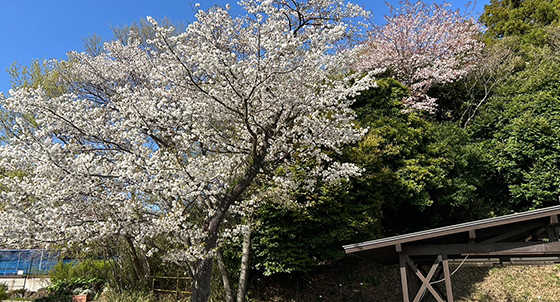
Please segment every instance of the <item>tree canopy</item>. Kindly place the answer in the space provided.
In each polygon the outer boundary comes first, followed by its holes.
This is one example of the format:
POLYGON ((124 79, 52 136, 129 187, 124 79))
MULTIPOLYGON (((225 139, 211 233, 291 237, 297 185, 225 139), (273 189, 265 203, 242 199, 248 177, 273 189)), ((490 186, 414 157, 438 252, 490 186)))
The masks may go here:
POLYGON ((546 34, 543 30, 544 27, 552 24, 557 25, 560 17, 560 1, 554 0, 491 0, 489 5, 485 5, 485 9, 480 19, 487 28, 485 35, 488 41, 514 35, 523 37, 527 41, 540 44, 545 43, 546 34))
POLYGON ((166 258, 171 261, 191 263, 194 277, 193 301, 206 301, 209 297, 213 254, 221 239, 236 231, 235 226, 227 229, 223 223, 231 210, 243 211, 267 194, 279 194, 294 187, 292 168, 297 161, 299 171, 309 176, 306 185, 312 189, 314 178, 332 182, 358 173, 356 165, 333 161, 326 150, 338 153, 344 145, 358 140, 363 132, 354 121, 354 113, 349 107, 352 97, 372 84, 369 77, 342 73, 340 66, 354 66, 357 49, 336 47, 352 34, 353 26, 345 20, 366 15, 358 6, 329 0, 309 2, 247 0, 241 2, 248 15, 232 18, 226 8, 216 7, 197 13, 197 20, 188 25, 186 31, 178 35, 170 28, 161 27, 148 17, 156 32, 155 38, 145 42, 131 36, 125 45, 120 40, 107 43, 99 54, 71 53, 64 85, 70 89, 61 95, 50 96, 43 88, 21 87, 3 101, 3 107, 17 115, 34 117, 35 127, 16 118, 13 128, 18 131, 0 151, 3 165, 9 169, 20 169, 27 172, 25 177, 4 179, 9 191, 5 196, 8 205, 2 215, 12 217, 2 227, 4 243, 65 242, 69 245, 92 242, 113 236, 125 236, 144 248, 147 255, 158 250, 153 238, 163 235, 167 242, 166 258), (271 186, 271 190, 254 191, 251 186, 271 186), (309 161, 315 165, 301 165, 309 161))
POLYGON ((381 26, 375 26, 370 32, 365 52, 358 68, 369 70, 379 70, 396 79, 408 87, 410 91, 409 97, 404 100, 408 109, 419 110, 435 111, 437 106, 434 98, 429 96, 427 92, 433 85, 454 82, 467 74, 475 65, 484 44, 478 39, 481 31, 480 24, 471 17, 449 9, 449 4, 440 5, 435 2, 429 5, 422 1, 413 2, 406 0, 400 2, 399 8, 390 6, 390 14, 384 17, 386 23, 381 26))

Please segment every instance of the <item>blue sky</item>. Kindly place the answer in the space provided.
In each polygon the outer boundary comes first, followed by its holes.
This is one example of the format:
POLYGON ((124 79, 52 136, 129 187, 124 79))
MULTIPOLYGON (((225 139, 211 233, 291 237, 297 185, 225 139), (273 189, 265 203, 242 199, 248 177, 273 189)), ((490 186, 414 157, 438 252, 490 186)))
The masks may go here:
MULTIPOLYGON (((5 70, 16 60, 18 64, 27 65, 34 59, 66 58, 66 53, 71 50, 82 51, 82 38, 95 33, 106 39, 112 39, 111 26, 126 25, 150 15, 157 20, 167 16, 172 20, 188 22, 194 19, 194 3, 199 2, 203 10, 215 4, 223 5, 230 3, 234 12, 242 12, 235 0, 137 0, 133 1, 113 0, 0 0, 0 92, 7 92, 11 87, 9 75, 5 70)), ((362 5, 366 10, 373 12, 375 23, 380 23, 384 14, 389 13, 385 1, 371 0, 355 0, 351 2, 362 5)), ((454 9, 464 9, 468 0, 449 0, 454 9)), ((478 0, 475 6, 475 12, 480 12, 490 0, 478 0)), ((400 0, 388 0, 390 4, 397 5, 400 0)))

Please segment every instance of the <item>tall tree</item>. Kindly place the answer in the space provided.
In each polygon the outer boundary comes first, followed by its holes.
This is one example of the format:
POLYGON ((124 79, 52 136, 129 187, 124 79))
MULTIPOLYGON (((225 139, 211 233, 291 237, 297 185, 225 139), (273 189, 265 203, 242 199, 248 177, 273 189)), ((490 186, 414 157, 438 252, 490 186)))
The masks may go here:
POLYGON ((508 36, 522 36, 526 42, 541 44, 546 43, 546 31, 542 30, 547 26, 553 24, 557 25, 560 18, 560 1, 556 0, 491 0, 489 5, 485 5, 485 9, 480 19, 487 28, 485 35, 488 42, 508 36))
POLYGON ((436 107, 435 99, 427 95, 427 91, 435 84, 447 83, 452 82, 466 75, 475 65, 483 46, 479 38, 481 31, 480 25, 471 17, 449 9, 449 4, 439 5, 435 3, 429 5, 420 0, 416 2, 406 0, 399 2, 399 7, 390 6, 390 13, 385 18, 386 24, 374 27, 366 44, 366 49, 359 67, 368 70, 385 70, 386 74, 396 79, 410 89, 410 95, 404 102, 408 109, 419 110, 435 111, 436 107))
POLYGON ((225 228, 223 222, 232 206, 243 207, 253 184, 272 184, 275 192, 295 187, 293 163, 304 173, 332 182, 354 174, 359 170, 353 165, 334 162, 325 150, 340 152, 341 146, 359 139, 363 131, 355 125, 349 97, 372 85, 369 77, 341 73, 341 66, 353 66, 359 50, 339 47, 356 30, 346 19, 366 15, 360 7, 332 0, 303 2, 278 0, 274 1, 245 0, 241 2, 248 15, 236 18, 231 17, 227 9, 216 7, 197 13, 195 22, 188 25, 186 32, 176 35, 149 18, 157 33, 147 48, 140 40, 129 39, 126 44, 116 41, 106 44, 103 52, 94 55, 71 53, 66 86, 70 90, 59 96, 50 96, 42 89, 20 88, 3 101, 3 107, 20 116, 33 116, 35 127, 16 119, 17 134, 0 148, 2 164, 9 169, 20 169, 29 173, 23 178, 3 179, 10 192, 3 195, 7 203, 1 230, 7 244, 65 241, 69 244, 99 240, 109 236, 126 233, 134 244, 157 248, 150 238, 164 235, 168 243, 167 258, 171 261, 192 263, 194 279, 192 301, 201 302, 208 300, 213 255, 221 236, 227 236, 232 229, 225 228), (300 165, 308 160, 318 165, 300 165))
POLYGON ((498 88, 495 94, 471 128, 474 138, 487 150, 486 155, 492 163, 496 173, 500 174, 507 189, 501 200, 504 200, 503 211, 521 211, 557 204, 560 197, 560 174, 557 168, 560 164, 560 96, 558 87, 560 87, 560 62, 558 49, 544 46, 525 45, 520 54, 526 61, 522 68, 507 78, 498 88))

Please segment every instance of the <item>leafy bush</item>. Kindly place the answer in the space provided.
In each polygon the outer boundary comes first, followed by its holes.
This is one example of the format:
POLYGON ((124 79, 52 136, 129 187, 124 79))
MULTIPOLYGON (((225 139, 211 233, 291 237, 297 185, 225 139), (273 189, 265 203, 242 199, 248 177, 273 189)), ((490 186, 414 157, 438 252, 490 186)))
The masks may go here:
POLYGON ((87 279, 83 278, 74 278, 66 280, 60 280, 54 281, 51 285, 47 287, 49 294, 45 297, 34 301, 39 302, 62 302, 71 301, 72 295, 77 294, 95 294, 100 292, 104 284, 104 280, 96 278, 91 278, 87 279))
POLYGON ((86 293, 91 295, 95 295, 101 291, 107 279, 108 268, 106 262, 98 260, 83 260, 85 261, 63 262, 59 262, 50 272, 50 276, 52 284, 48 287, 48 296, 37 300, 39 302, 58 302, 71 301, 72 294, 82 294, 86 293))
POLYGON ((106 280, 109 270, 109 268, 106 261, 100 260, 84 260, 80 261, 66 262, 62 262, 57 263, 49 273, 52 283, 59 281, 66 280, 70 280, 79 278, 86 279, 91 279, 96 278, 102 280, 106 280))
POLYGON ((95 293, 100 291, 103 284, 103 280, 96 278, 87 279, 81 278, 74 278, 76 279, 64 280, 60 280, 55 282, 48 287, 48 290, 52 293, 73 293, 77 290, 90 290, 95 293))
POLYGON ((8 288, 7 284, 3 283, 0 283, 0 300, 3 300, 9 298, 7 292, 8 288))

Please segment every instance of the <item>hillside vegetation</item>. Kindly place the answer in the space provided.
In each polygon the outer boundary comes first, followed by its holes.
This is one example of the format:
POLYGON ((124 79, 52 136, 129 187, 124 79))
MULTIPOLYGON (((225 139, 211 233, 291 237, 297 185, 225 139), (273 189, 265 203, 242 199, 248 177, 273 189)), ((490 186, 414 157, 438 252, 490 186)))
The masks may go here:
MULTIPOLYGON (((385 267, 363 260, 355 260, 324 267, 319 267, 308 274, 298 274, 290 276, 277 276, 253 280, 251 290, 255 302, 297 302, 343 301, 402 302, 402 291, 400 287, 400 277, 398 265, 385 267)), ((528 266, 460 267, 452 277, 454 299, 458 302, 554 302, 559 301, 560 293, 560 265, 543 265, 541 266, 528 266)), ((455 270, 458 266, 450 266, 451 271, 455 270)))

